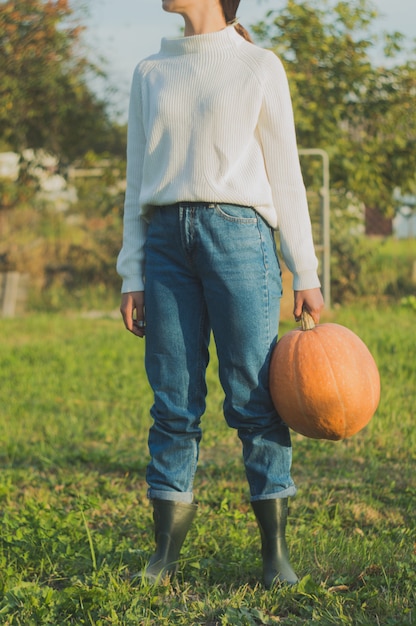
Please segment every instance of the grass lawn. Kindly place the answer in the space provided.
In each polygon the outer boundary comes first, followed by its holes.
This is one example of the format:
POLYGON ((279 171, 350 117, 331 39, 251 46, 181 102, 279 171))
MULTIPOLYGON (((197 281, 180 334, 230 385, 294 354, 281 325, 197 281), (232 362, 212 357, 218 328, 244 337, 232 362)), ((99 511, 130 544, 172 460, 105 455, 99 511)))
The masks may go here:
MULTIPOLYGON (((316 441, 293 434, 294 459, 293 475, 300 491, 292 501, 288 537, 294 567, 302 580, 296 587, 266 591, 259 582, 261 575, 258 531, 252 514, 236 433, 227 428, 221 415, 222 393, 217 380, 217 364, 214 349, 208 372, 209 394, 200 461, 195 488, 200 511, 183 548, 181 575, 172 584, 156 587, 130 583, 130 575, 143 567, 153 548, 151 509, 147 500, 144 477, 151 398, 143 367, 144 344, 123 330, 121 320, 84 318, 73 315, 35 315, 20 319, 0 320, 0 526, 0 624, 25 626, 40 625, 231 625, 398 625, 416 624, 415 597, 416 578, 415 481, 416 432, 415 427, 416 346, 415 309, 398 305, 379 309, 363 305, 333 311, 330 320, 350 327, 367 343, 380 368, 383 396, 377 414, 364 430, 344 442, 316 441)), ((281 332, 289 330, 293 323, 284 321, 281 332)))

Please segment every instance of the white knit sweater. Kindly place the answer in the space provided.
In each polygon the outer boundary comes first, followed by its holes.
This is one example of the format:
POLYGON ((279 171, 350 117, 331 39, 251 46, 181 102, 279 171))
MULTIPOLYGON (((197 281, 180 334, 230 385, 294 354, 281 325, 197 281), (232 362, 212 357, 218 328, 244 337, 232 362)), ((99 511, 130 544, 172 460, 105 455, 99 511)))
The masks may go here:
POLYGON ((275 229, 279 229, 283 259, 294 277, 293 288, 299 290, 319 287, 317 267, 305 190, 300 169, 289 89, 285 72, 279 59, 271 52, 247 42, 231 26, 217 32, 174 39, 163 38, 160 52, 139 62, 133 77, 128 123, 127 186, 125 201, 123 246, 117 261, 117 269, 123 280, 122 292, 143 290, 144 242, 153 206, 189 201, 228 203, 253 207, 275 229))

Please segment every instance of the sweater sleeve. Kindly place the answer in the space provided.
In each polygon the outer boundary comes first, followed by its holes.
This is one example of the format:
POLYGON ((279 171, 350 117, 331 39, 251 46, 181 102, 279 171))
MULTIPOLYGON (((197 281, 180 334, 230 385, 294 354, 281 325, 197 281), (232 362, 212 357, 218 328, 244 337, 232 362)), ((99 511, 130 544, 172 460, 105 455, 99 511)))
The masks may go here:
POLYGON ((147 230, 147 223, 141 216, 140 199, 146 139, 143 126, 142 113, 142 99, 139 73, 136 68, 133 78, 131 88, 128 121, 127 146, 127 183, 124 206, 123 235, 123 244, 117 260, 117 271, 122 278, 122 292, 142 291, 144 287, 144 246, 147 230))
POLYGON ((300 167, 295 130, 292 105, 287 77, 281 61, 272 52, 268 57, 268 71, 264 83, 264 95, 258 128, 263 151, 266 169, 272 192, 273 202, 277 216, 277 221, 280 233, 280 243, 283 259, 293 275, 293 290, 300 290, 320 287, 317 271, 318 263, 314 248, 311 225, 305 188, 300 167))

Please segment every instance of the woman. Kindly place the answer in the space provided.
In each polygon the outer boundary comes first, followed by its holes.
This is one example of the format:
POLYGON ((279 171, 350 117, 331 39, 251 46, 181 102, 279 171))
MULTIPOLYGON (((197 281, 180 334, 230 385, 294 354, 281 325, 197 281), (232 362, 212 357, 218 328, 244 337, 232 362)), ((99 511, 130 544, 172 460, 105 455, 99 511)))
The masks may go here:
POLYGON ((200 422, 205 406, 209 336, 213 332, 218 355, 220 380, 225 393, 224 414, 229 426, 235 428, 241 441, 251 502, 261 533, 264 581, 268 588, 276 581, 292 584, 298 581, 289 561, 285 539, 288 498, 297 492, 291 476, 291 447, 289 431, 274 411, 268 388, 269 357, 277 336, 282 280, 272 231, 279 229, 283 257, 294 277, 294 315, 297 320, 305 307, 317 323, 323 306, 305 191, 300 170, 289 90, 284 70, 275 55, 254 45, 245 30, 235 22, 239 0, 163 0, 164 11, 181 14, 185 22, 184 38, 162 39, 160 52, 140 62, 133 76, 128 125, 127 174, 123 246, 116 265, 123 279, 121 311, 126 328, 140 338, 146 334, 146 370, 154 395, 149 441, 150 461, 146 473, 155 524, 156 550, 143 574, 150 582, 175 572, 180 551, 197 509, 193 501, 193 483, 201 434, 200 422))

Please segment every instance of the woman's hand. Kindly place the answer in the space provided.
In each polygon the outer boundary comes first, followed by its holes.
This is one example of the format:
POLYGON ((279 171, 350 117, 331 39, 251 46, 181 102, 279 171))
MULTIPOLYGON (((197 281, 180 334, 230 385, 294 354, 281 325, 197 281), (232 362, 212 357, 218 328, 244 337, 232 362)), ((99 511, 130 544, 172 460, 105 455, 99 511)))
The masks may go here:
POLYGON ((319 322, 321 312, 324 307, 324 301, 320 287, 311 289, 294 292, 294 316, 296 321, 300 320, 302 311, 305 310, 311 315, 315 323, 318 324, 319 322))
POLYGON ((144 291, 123 293, 120 309, 126 329, 128 330, 137 336, 143 338, 145 334, 144 294, 144 291))

